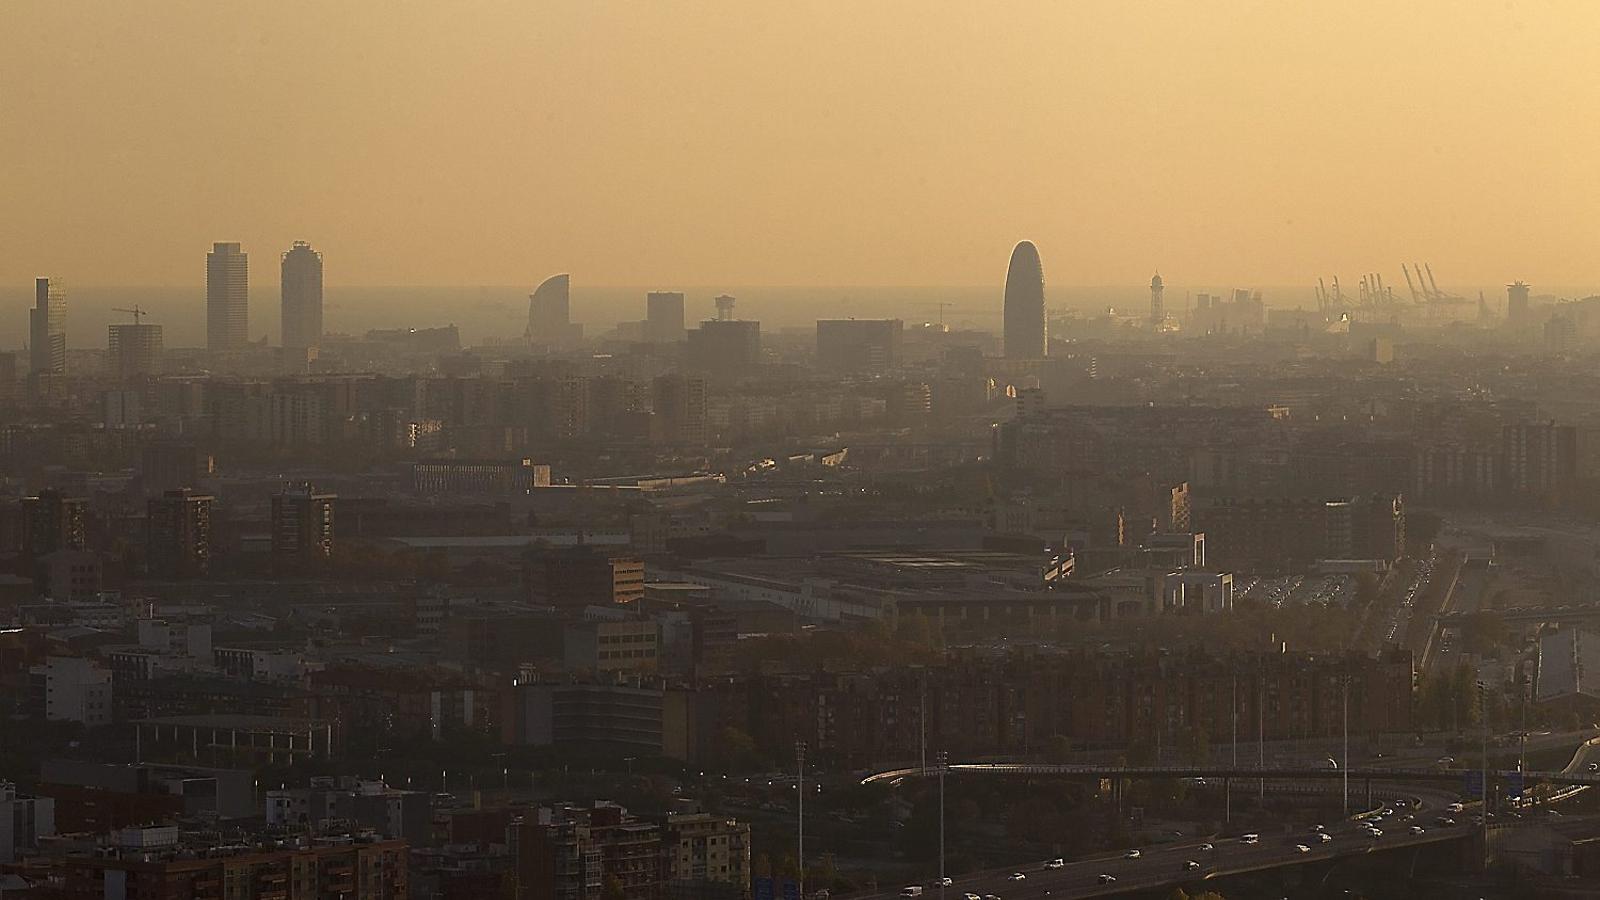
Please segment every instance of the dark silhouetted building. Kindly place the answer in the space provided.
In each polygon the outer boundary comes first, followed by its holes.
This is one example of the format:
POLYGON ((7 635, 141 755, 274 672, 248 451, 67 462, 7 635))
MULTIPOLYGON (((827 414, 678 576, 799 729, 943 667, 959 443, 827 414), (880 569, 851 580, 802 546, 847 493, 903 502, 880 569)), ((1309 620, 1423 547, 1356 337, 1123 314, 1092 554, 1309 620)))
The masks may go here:
POLYGON ((818 366, 826 370, 840 372, 881 372, 896 367, 900 359, 904 323, 898 319, 877 320, 863 319, 817 320, 816 349, 818 366))
POLYGON ((1005 287, 1003 312, 1004 354, 1007 358, 1026 359, 1043 358, 1047 353, 1048 339, 1044 295, 1042 264, 1036 246, 1031 241, 1022 241, 1016 245, 1010 260, 1005 287))
POLYGON ((304 241, 295 241, 290 251, 283 254, 281 265, 281 310, 282 344, 286 349, 299 350, 313 349, 319 346, 323 331, 323 263, 321 254, 304 241))
POLYGON ((334 546, 334 507, 337 495, 318 493, 310 483, 287 487, 271 497, 271 530, 272 552, 276 564, 291 566, 330 557, 334 546))
POLYGON ((657 377, 653 384, 654 433, 652 437, 656 442, 686 446, 701 446, 707 442, 707 387, 705 378, 695 374, 670 373, 657 377))
POLYGON ((237 242, 216 242, 207 257, 206 289, 207 293, 206 321, 207 333, 207 349, 214 353, 243 349, 248 343, 248 256, 237 242))
POLYGON ((530 603, 567 608, 580 608, 586 606, 608 606, 631 603, 642 598, 644 593, 645 567, 641 559, 623 556, 616 556, 589 546, 534 551, 527 567, 527 581, 530 603))
POLYGON ((680 292, 649 292, 647 296, 647 316, 644 328, 645 340, 652 343, 676 343, 685 340, 685 295, 680 292))
POLYGON ((108 329, 108 361, 111 372, 121 379, 159 373, 163 349, 162 326, 154 324, 135 323, 110 325, 108 329))
POLYGON ((530 296, 525 338, 530 343, 551 346, 565 345, 577 342, 582 337, 582 326, 572 324, 570 317, 570 275, 561 274, 548 277, 530 296))
POLYGON ((696 368, 718 373, 735 373, 751 369, 759 364, 761 352, 761 330, 759 322, 743 320, 704 320, 697 329, 688 333, 686 363, 696 368))
POLYGON ((64 374, 66 370, 66 301, 64 289, 58 279, 41 277, 36 279, 36 304, 30 311, 30 353, 31 371, 35 374, 64 374))
POLYGON ((211 521, 212 497, 184 488, 166 491, 162 496, 150 499, 147 505, 147 566, 151 575, 158 578, 179 579, 204 576, 209 570, 211 554, 211 521))

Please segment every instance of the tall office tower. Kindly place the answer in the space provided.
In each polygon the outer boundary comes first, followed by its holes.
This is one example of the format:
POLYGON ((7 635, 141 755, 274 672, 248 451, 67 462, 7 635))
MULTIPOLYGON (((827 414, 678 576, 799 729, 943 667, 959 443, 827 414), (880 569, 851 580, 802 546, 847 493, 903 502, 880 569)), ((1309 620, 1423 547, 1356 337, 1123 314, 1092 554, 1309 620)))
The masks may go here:
POLYGON ((1016 245, 1011 256, 1005 286, 1003 310, 1004 354, 1006 358, 1025 359, 1038 359, 1047 355, 1048 342, 1043 283, 1042 265, 1036 246, 1031 241, 1022 241, 1016 245))
POLYGON ((36 305, 30 312, 30 355, 31 371, 35 374, 66 374, 66 339, 65 334, 66 300, 64 290, 58 279, 41 277, 36 279, 36 305))
POLYGON ((313 249, 307 241, 295 241, 290 250, 282 255, 281 270, 281 327, 283 348, 299 350, 312 349, 319 346, 323 331, 323 267, 321 254, 313 249))
POLYGON ((203 576, 209 571, 210 554, 212 497, 185 488, 167 491, 160 497, 151 498, 147 504, 147 568, 153 577, 175 579, 203 576))
POLYGON ((570 276, 565 273, 548 277, 530 296, 527 327, 525 333, 526 340, 530 343, 554 346, 574 343, 581 337, 582 325, 573 325, 570 320, 570 276))
POLYGON ((207 257, 207 349, 212 352, 222 352, 243 349, 248 343, 248 257, 238 242, 217 242, 207 257))
POLYGON ((1506 319, 1508 323, 1516 324, 1526 321, 1530 310, 1530 286, 1524 282, 1518 281, 1507 286, 1507 296, 1506 319))
POLYGON ((680 292, 649 292, 647 296, 647 316, 644 335, 647 342, 656 343, 675 343, 683 341, 685 337, 685 295, 680 292))
POLYGON ((108 357, 111 371, 121 379, 142 375, 151 375, 159 372, 163 346, 162 326, 153 324, 110 324, 108 331, 108 357))
POLYGON ((1166 316, 1164 306, 1164 283, 1158 272, 1152 279, 1150 286, 1150 323, 1159 328, 1164 322, 1166 316))
POLYGON ((715 321, 732 321, 734 317, 734 310, 736 301, 733 296, 724 294, 715 298, 714 301, 716 312, 715 321))
POLYGON ((331 556, 334 544, 334 504, 338 495, 317 493, 311 484, 291 485, 272 495, 270 512, 272 551, 275 564, 292 566, 331 556))

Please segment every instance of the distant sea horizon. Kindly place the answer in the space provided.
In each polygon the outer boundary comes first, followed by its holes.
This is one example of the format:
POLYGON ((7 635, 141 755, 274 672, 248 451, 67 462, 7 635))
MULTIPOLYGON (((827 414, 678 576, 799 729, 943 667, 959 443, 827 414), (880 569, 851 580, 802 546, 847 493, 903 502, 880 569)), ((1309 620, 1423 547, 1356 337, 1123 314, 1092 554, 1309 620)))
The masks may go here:
MULTIPOLYGON (((909 322, 943 322, 953 328, 999 330, 1003 286, 594 286, 574 283, 571 294, 571 317, 594 338, 620 323, 642 319, 648 290, 676 290, 685 293, 688 323, 712 317, 714 296, 727 293, 737 298, 735 317, 762 321, 764 331, 806 330, 821 318, 899 318, 909 322)), ((528 285, 400 286, 328 285, 325 290, 325 331, 358 335, 372 329, 458 326, 464 346, 520 336, 526 326, 528 285)), ((146 322, 163 325, 163 343, 170 348, 204 346, 204 286, 163 286, 77 285, 66 278, 68 349, 104 349, 108 324, 132 321, 132 316, 117 309, 141 308, 146 322)), ((1049 308, 1085 311, 1113 308, 1140 311, 1149 306, 1147 285, 1084 286, 1049 285, 1045 295, 1049 308)), ((1260 291, 1270 309, 1315 308, 1313 286, 1223 285, 1187 286, 1168 282, 1165 293, 1167 310, 1179 314, 1197 293, 1228 294, 1236 287, 1260 291)), ((33 305, 32 283, 0 285, 0 350, 20 350, 28 339, 28 309, 33 305)), ((249 337, 279 341, 279 288, 275 282, 251 287, 249 337)), ((1534 287, 1540 296, 1581 297, 1595 295, 1596 288, 1546 288, 1534 287)), ((1494 309, 1504 305, 1504 285, 1481 288, 1494 309)), ((1460 295, 1476 299, 1479 288, 1455 288, 1460 295)))

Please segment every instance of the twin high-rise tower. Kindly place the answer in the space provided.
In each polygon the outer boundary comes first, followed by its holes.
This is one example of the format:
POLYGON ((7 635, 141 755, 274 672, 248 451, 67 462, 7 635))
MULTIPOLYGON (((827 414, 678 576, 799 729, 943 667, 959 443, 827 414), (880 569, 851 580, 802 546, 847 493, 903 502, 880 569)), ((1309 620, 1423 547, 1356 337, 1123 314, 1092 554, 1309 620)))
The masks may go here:
POLYGON ((322 256, 306 241, 295 241, 290 251, 283 253, 281 267, 281 304, 282 346, 290 350, 309 350, 319 347, 323 331, 323 275, 322 256))
MULTIPOLYGON (((207 256, 206 281, 206 319, 207 349, 212 352, 239 351, 248 345, 248 256, 237 242, 216 242, 207 256)), ((323 288, 322 257, 306 242, 298 240, 282 258, 282 339, 284 347, 299 350, 314 348, 320 343, 323 325, 323 288)))
POLYGON ((248 343, 248 255, 243 252, 238 242, 216 242, 207 257, 206 279, 207 317, 207 350, 214 353, 242 350, 248 343))

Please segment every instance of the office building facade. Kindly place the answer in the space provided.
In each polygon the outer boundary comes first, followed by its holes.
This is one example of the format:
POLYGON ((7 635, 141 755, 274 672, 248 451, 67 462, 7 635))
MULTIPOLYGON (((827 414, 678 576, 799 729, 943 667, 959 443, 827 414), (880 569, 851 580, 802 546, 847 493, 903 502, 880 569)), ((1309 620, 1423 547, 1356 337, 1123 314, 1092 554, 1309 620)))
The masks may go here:
POLYGON ((32 373, 61 375, 66 373, 66 296, 59 279, 41 277, 36 279, 36 304, 30 311, 30 360, 32 373))
POLYGON ((217 242, 207 257, 206 282, 206 305, 207 349, 212 352, 227 352, 243 349, 248 343, 248 256, 237 242, 217 242))
POLYGON ((1006 279, 1003 308, 1004 354, 1007 358, 1022 359, 1043 358, 1047 353, 1048 339, 1044 295, 1042 265, 1038 251, 1031 241, 1022 241, 1016 245, 1012 254, 1006 279))

